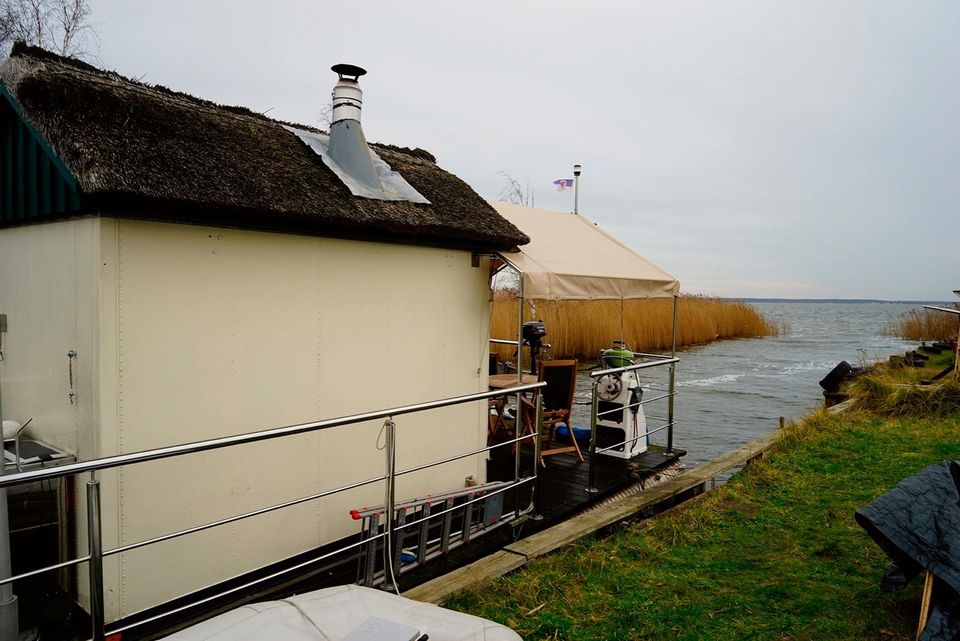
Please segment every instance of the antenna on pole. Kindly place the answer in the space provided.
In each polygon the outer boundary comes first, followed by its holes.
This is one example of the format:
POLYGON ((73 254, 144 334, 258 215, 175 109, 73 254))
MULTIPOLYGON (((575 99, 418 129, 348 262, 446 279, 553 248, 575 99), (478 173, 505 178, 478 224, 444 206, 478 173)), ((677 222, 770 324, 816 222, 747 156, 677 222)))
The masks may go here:
POLYGON ((574 214, 578 214, 579 181, 579 179, 581 172, 581 164, 574 164, 574 187, 575 195, 574 210, 574 214))

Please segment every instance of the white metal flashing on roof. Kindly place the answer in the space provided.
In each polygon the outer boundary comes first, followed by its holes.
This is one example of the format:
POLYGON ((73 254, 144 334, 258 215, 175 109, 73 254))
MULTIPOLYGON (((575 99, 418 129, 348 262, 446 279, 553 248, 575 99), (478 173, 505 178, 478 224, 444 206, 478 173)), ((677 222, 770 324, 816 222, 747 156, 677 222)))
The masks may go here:
POLYGON ((531 242, 514 253, 501 253, 502 257, 522 273, 524 297, 529 299, 556 300, 630 299, 676 296, 679 292, 679 282, 672 276, 635 252, 584 216, 534 208, 500 202, 490 203, 503 216, 531 238, 531 242))
POLYGON ((294 134, 321 158, 326 166, 331 169, 348 188, 354 196, 389 201, 406 201, 422 204, 432 204, 428 200, 413 188, 400 174, 396 172, 371 149, 368 149, 383 189, 373 188, 357 180, 341 167, 330 157, 329 150, 330 137, 325 134, 284 125, 284 128, 294 134))

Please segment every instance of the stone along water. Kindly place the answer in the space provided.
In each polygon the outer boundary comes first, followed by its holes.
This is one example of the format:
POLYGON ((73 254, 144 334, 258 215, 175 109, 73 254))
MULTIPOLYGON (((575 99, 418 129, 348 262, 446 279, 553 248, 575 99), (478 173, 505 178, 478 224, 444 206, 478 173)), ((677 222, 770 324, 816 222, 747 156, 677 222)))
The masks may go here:
MULTIPOLYGON (((692 467, 716 457, 777 428, 779 416, 797 420, 823 403, 819 382, 841 359, 858 366, 863 361, 885 360, 891 354, 901 352, 917 344, 881 335, 883 326, 917 305, 902 303, 865 303, 763 302, 754 304, 758 310, 776 322, 786 324, 788 330, 780 337, 719 341, 708 345, 686 349, 678 353, 675 446, 687 450, 686 465, 692 467)), ((590 426, 590 377, 585 375, 578 382, 574 422, 576 426, 590 426)), ((644 374, 644 383, 660 389, 666 386, 666 368, 655 368, 657 374, 644 374)), ((644 407, 650 417, 666 417, 666 402, 660 401, 644 407)), ((652 442, 665 443, 663 431, 650 437, 652 442)), ((648 390, 645 397, 658 396, 664 392, 648 390)), ((650 418, 650 430, 663 422, 650 418)))

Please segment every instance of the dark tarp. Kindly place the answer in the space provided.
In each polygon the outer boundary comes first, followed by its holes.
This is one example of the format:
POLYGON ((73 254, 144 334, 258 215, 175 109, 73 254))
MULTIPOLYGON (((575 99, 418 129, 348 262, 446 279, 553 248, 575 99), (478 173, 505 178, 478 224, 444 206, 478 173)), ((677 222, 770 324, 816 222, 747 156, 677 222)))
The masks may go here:
POLYGON ((920 641, 942 641, 960 639, 960 531, 960 462, 946 461, 929 467, 906 479, 891 490, 856 512, 855 518, 892 560, 893 564, 884 579, 884 589, 899 589, 925 569, 935 576, 931 614, 920 641))

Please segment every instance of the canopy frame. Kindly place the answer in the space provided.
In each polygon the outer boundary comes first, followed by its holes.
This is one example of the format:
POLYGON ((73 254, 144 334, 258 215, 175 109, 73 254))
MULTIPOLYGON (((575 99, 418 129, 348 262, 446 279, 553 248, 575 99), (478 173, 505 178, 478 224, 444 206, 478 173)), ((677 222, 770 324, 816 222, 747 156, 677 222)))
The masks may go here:
MULTIPOLYGON (((557 244, 564 239, 547 234, 555 252, 545 260, 538 260, 530 250, 540 237, 532 227, 515 219, 537 216, 538 210, 501 203, 490 203, 506 218, 532 238, 531 245, 512 252, 498 252, 497 256, 504 262, 491 272, 491 288, 497 275, 508 267, 518 274, 518 287, 516 341, 496 341, 516 344, 518 385, 523 380, 523 352, 522 335, 524 319, 524 303, 531 300, 624 300, 671 297, 673 301, 670 356, 657 358, 669 359, 667 435, 666 452, 673 453, 676 382, 676 355, 678 331, 679 281, 661 270, 615 238, 582 216, 539 210, 545 216, 576 217, 568 219, 553 219, 577 234, 565 248, 557 244), (607 246, 624 264, 615 264, 601 260, 597 269, 591 269, 591 264, 580 262, 580 270, 572 269, 568 273, 557 274, 550 271, 549 262, 565 252, 577 257, 584 236, 590 239, 594 257, 607 246), (531 272, 534 268, 538 271, 536 279, 531 272)), ((596 442, 591 445, 591 469, 594 464, 596 442)), ((515 465, 520 466, 520 453, 517 447, 515 465)))

